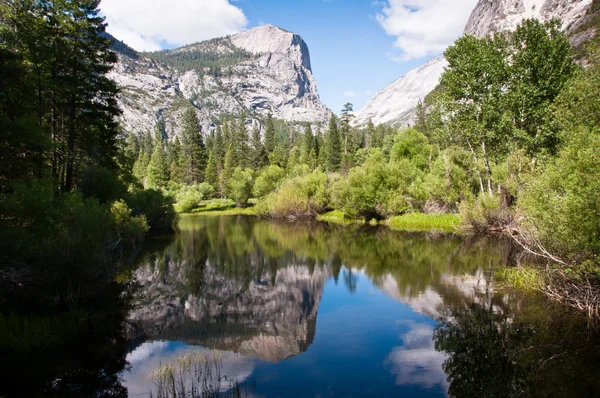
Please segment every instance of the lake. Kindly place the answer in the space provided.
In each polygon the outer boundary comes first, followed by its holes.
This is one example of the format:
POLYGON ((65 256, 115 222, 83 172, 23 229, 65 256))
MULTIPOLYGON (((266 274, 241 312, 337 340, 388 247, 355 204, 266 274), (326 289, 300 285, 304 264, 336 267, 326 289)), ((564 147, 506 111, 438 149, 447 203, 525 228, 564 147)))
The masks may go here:
POLYGON ((130 396, 171 396, 182 393, 201 396, 319 397, 401 396, 405 397, 594 396, 600 395, 600 360, 597 334, 589 329, 585 319, 541 297, 511 290, 496 281, 496 268, 518 262, 522 255, 509 241, 476 238, 449 234, 395 232, 383 226, 356 225, 338 226, 319 223, 282 223, 241 216, 215 217, 183 215, 177 236, 152 241, 129 276, 135 286, 125 321, 127 369, 119 374, 130 396))

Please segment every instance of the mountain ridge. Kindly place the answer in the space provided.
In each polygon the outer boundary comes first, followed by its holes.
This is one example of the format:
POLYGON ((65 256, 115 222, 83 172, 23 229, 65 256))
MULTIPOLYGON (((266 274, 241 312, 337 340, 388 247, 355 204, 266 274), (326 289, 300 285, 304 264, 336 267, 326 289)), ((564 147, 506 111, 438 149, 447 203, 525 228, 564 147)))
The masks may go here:
POLYGON ((264 25, 233 35, 191 44, 175 49, 149 53, 139 53, 115 39, 115 48, 119 55, 119 61, 109 75, 121 88, 119 103, 123 111, 121 123, 126 131, 140 135, 159 127, 170 137, 177 135, 181 129, 179 121, 186 108, 194 107, 204 132, 209 132, 221 122, 224 114, 233 115, 248 114, 248 124, 257 125, 267 115, 290 122, 318 124, 326 122, 331 113, 320 100, 316 82, 313 75, 308 46, 299 35, 271 25, 264 25))
MULTIPOLYGON (((516 0, 512 1, 504 0, 479 0, 466 24, 464 32, 478 37, 482 37, 490 33, 514 29, 525 18, 537 18, 545 21, 557 17, 563 19, 563 29, 568 32, 574 32, 585 19, 586 14, 592 4, 592 0, 516 0)), ((353 124, 359 127, 366 125, 370 119, 376 124, 409 125, 415 121, 417 103, 424 100, 426 95, 438 84, 447 62, 443 56, 438 56, 424 65, 412 70, 377 93, 367 103, 362 109, 356 112, 353 124), (415 77, 422 77, 421 87, 415 88, 415 77), (402 99, 401 101, 389 102, 391 98, 402 99)), ((588 40, 591 32, 585 32, 572 38, 572 43, 588 40)))

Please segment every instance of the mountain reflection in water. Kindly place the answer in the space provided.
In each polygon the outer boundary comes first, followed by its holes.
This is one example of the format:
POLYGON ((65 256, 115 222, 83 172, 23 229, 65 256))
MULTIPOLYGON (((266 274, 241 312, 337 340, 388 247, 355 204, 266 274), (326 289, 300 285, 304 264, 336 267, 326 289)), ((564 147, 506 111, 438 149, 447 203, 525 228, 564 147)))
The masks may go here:
POLYGON ((147 252, 133 276, 138 286, 128 318, 128 338, 134 347, 127 358, 132 370, 123 374, 130 395, 147 394, 152 390, 153 373, 162 364, 176 361, 180 355, 191 352, 219 352, 223 374, 241 384, 253 383, 257 396, 391 396, 487 396, 598 393, 598 364, 564 377, 557 376, 573 369, 573 354, 580 365, 598 358, 597 344, 581 342, 586 329, 581 320, 540 299, 505 290, 498 292, 494 280, 494 268, 512 262, 519 253, 509 242, 471 239, 450 235, 393 232, 385 227, 355 226, 338 227, 321 224, 284 224, 243 217, 216 217, 186 216, 180 222, 180 231, 173 241, 155 243, 147 252), (573 377, 578 380, 577 388, 572 387, 573 377))

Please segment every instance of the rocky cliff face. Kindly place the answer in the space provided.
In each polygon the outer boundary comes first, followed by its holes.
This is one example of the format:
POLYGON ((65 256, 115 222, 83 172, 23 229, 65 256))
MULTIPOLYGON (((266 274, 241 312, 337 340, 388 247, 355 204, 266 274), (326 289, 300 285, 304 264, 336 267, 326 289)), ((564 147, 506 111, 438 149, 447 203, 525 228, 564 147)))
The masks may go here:
POLYGON ((118 63, 110 75, 123 90, 118 100, 124 113, 121 121, 125 130, 140 134, 153 129, 159 122, 164 124, 168 136, 176 135, 180 128, 179 121, 183 112, 192 105, 195 109, 205 132, 214 127, 224 114, 239 114, 246 111, 251 121, 272 113, 274 117, 293 122, 322 123, 329 118, 330 112, 320 101, 316 84, 312 71, 308 47, 301 37, 273 26, 267 25, 228 37, 208 41, 164 52, 136 56, 132 51, 120 51, 118 63))
MULTIPOLYGON (((480 0, 476 6, 465 28, 465 33, 480 37, 499 31, 513 30, 525 18, 536 18, 544 21, 559 17, 563 22, 563 28, 569 32, 574 31, 585 16, 593 0, 480 0)), ((425 65, 413 70, 378 93, 356 115, 354 123, 358 126, 364 126, 370 118, 374 123, 388 123, 405 126, 414 122, 416 105, 438 84, 447 62, 443 56, 434 59, 425 65)), ((572 37, 573 42, 589 36, 585 34, 572 37)))

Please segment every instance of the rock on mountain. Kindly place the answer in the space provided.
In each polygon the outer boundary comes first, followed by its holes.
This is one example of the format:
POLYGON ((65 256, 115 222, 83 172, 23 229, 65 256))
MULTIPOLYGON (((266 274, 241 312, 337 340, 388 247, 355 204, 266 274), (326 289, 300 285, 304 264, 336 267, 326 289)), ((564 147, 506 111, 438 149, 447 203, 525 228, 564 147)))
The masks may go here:
POLYGON ((557 17, 564 21, 563 28, 568 30, 574 26, 586 13, 593 0, 534 0, 504 1, 482 0, 476 6, 468 21, 464 33, 480 37, 494 32, 514 30, 523 19, 530 18, 535 18, 546 21, 557 17))
MULTIPOLYGON (((537 18, 544 21, 559 17, 563 22, 563 29, 572 32, 583 20, 592 3, 592 0, 480 0, 471 15, 465 28, 465 33, 480 37, 496 32, 515 29, 522 20, 528 18, 537 18)), ((371 119, 375 124, 386 123, 397 125, 407 125, 414 122, 416 105, 437 85, 447 63, 442 55, 407 74, 379 92, 367 103, 365 107, 356 113, 354 123, 358 126, 364 126, 371 119)), ((572 42, 577 41, 578 37, 572 37, 572 42)))
POLYGON ((364 125, 370 120, 375 124, 391 123, 392 124, 404 124, 412 120, 415 109, 418 103, 422 99, 437 86, 440 77, 447 65, 446 59, 442 56, 435 58, 424 65, 411 71, 406 75, 391 84, 383 90, 379 92, 368 102, 366 106, 357 113, 355 121, 356 125, 364 125))
POLYGON ((169 136, 177 134, 180 128, 179 120, 186 109, 194 106, 205 132, 214 127, 222 118, 224 114, 248 114, 249 120, 258 119, 272 113, 274 117, 292 122, 322 123, 326 121, 331 113, 320 101, 316 84, 312 71, 308 46, 299 35, 268 25, 252 29, 235 35, 194 44, 176 49, 154 53, 138 54, 118 43, 119 62, 110 74, 123 90, 118 99, 123 112, 121 120, 125 130, 140 134, 154 129, 160 122, 169 136))

